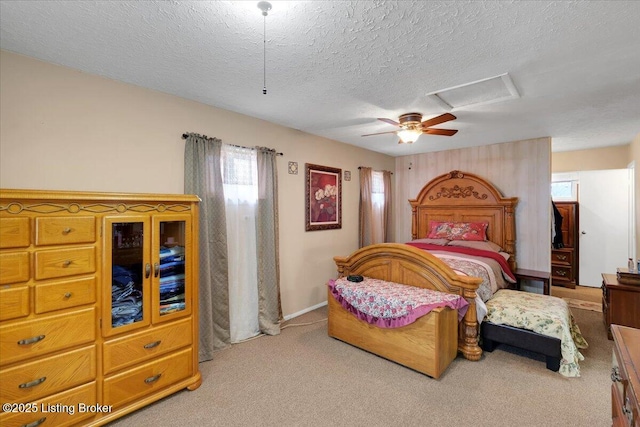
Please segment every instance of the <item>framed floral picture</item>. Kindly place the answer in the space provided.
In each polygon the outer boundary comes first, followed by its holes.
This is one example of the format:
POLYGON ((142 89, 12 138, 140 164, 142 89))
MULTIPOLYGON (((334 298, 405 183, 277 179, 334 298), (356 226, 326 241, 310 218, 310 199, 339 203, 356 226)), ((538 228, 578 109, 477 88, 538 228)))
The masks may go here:
POLYGON ((317 165, 305 163, 306 175, 306 231, 324 230, 331 229, 340 229, 342 217, 341 194, 342 189, 341 182, 342 171, 340 169, 317 165))

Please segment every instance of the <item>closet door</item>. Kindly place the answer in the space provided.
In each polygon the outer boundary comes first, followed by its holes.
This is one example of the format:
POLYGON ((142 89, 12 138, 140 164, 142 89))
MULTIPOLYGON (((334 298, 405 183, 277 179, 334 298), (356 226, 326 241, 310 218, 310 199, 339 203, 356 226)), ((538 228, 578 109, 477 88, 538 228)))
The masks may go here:
POLYGON ((579 184, 580 218, 579 231, 580 285, 586 286, 597 287, 601 285, 601 273, 607 273, 615 274, 618 267, 627 267, 629 240, 630 236, 629 227, 629 189, 630 182, 628 169, 616 169, 614 170, 586 171, 579 173, 579 184))

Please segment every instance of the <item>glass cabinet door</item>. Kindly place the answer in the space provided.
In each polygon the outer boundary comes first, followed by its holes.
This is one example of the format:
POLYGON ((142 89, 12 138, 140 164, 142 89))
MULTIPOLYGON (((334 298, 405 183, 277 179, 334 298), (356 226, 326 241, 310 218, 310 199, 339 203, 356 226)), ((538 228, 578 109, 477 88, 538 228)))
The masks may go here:
POLYGON ((150 317, 149 310, 149 283, 151 274, 150 253, 149 219, 144 218, 118 217, 120 218, 106 218, 106 228, 108 235, 105 246, 105 258, 107 262, 105 270, 105 275, 108 279, 104 285, 105 291, 109 294, 105 299, 105 308, 109 311, 103 314, 103 329, 106 335, 118 333, 148 325, 150 317))
POLYGON ((154 217, 154 232, 153 241, 154 253, 153 278, 152 285, 153 293, 152 302, 153 308, 152 319, 153 323, 176 317, 187 315, 191 313, 190 267, 192 262, 190 251, 191 236, 190 229, 190 217, 181 215, 168 215, 160 217, 154 217))

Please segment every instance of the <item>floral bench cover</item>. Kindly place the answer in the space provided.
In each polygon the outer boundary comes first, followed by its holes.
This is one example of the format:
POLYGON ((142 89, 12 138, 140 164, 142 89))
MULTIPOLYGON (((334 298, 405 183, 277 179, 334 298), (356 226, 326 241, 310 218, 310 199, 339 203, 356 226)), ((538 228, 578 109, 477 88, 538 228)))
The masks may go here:
POLYGON ((412 323, 435 308, 446 307, 457 310, 459 320, 463 318, 469 304, 462 296, 366 277, 360 282, 352 282, 343 277, 338 279, 329 281, 328 285, 334 298, 347 310, 361 320, 382 328, 395 328, 404 326, 412 323))

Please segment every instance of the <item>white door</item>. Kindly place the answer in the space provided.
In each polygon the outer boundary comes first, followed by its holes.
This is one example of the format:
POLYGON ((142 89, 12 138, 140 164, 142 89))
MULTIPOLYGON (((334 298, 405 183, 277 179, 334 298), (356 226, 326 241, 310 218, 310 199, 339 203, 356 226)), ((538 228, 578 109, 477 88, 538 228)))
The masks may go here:
POLYGON ((615 273, 617 267, 626 267, 628 263, 628 253, 630 232, 629 227, 629 184, 629 169, 616 169, 614 170, 584 171, 579 172, 579 185, 578 189, 579 201, 579 285, 595 287, 600 287, 602 282, 601 273, 615 273))

